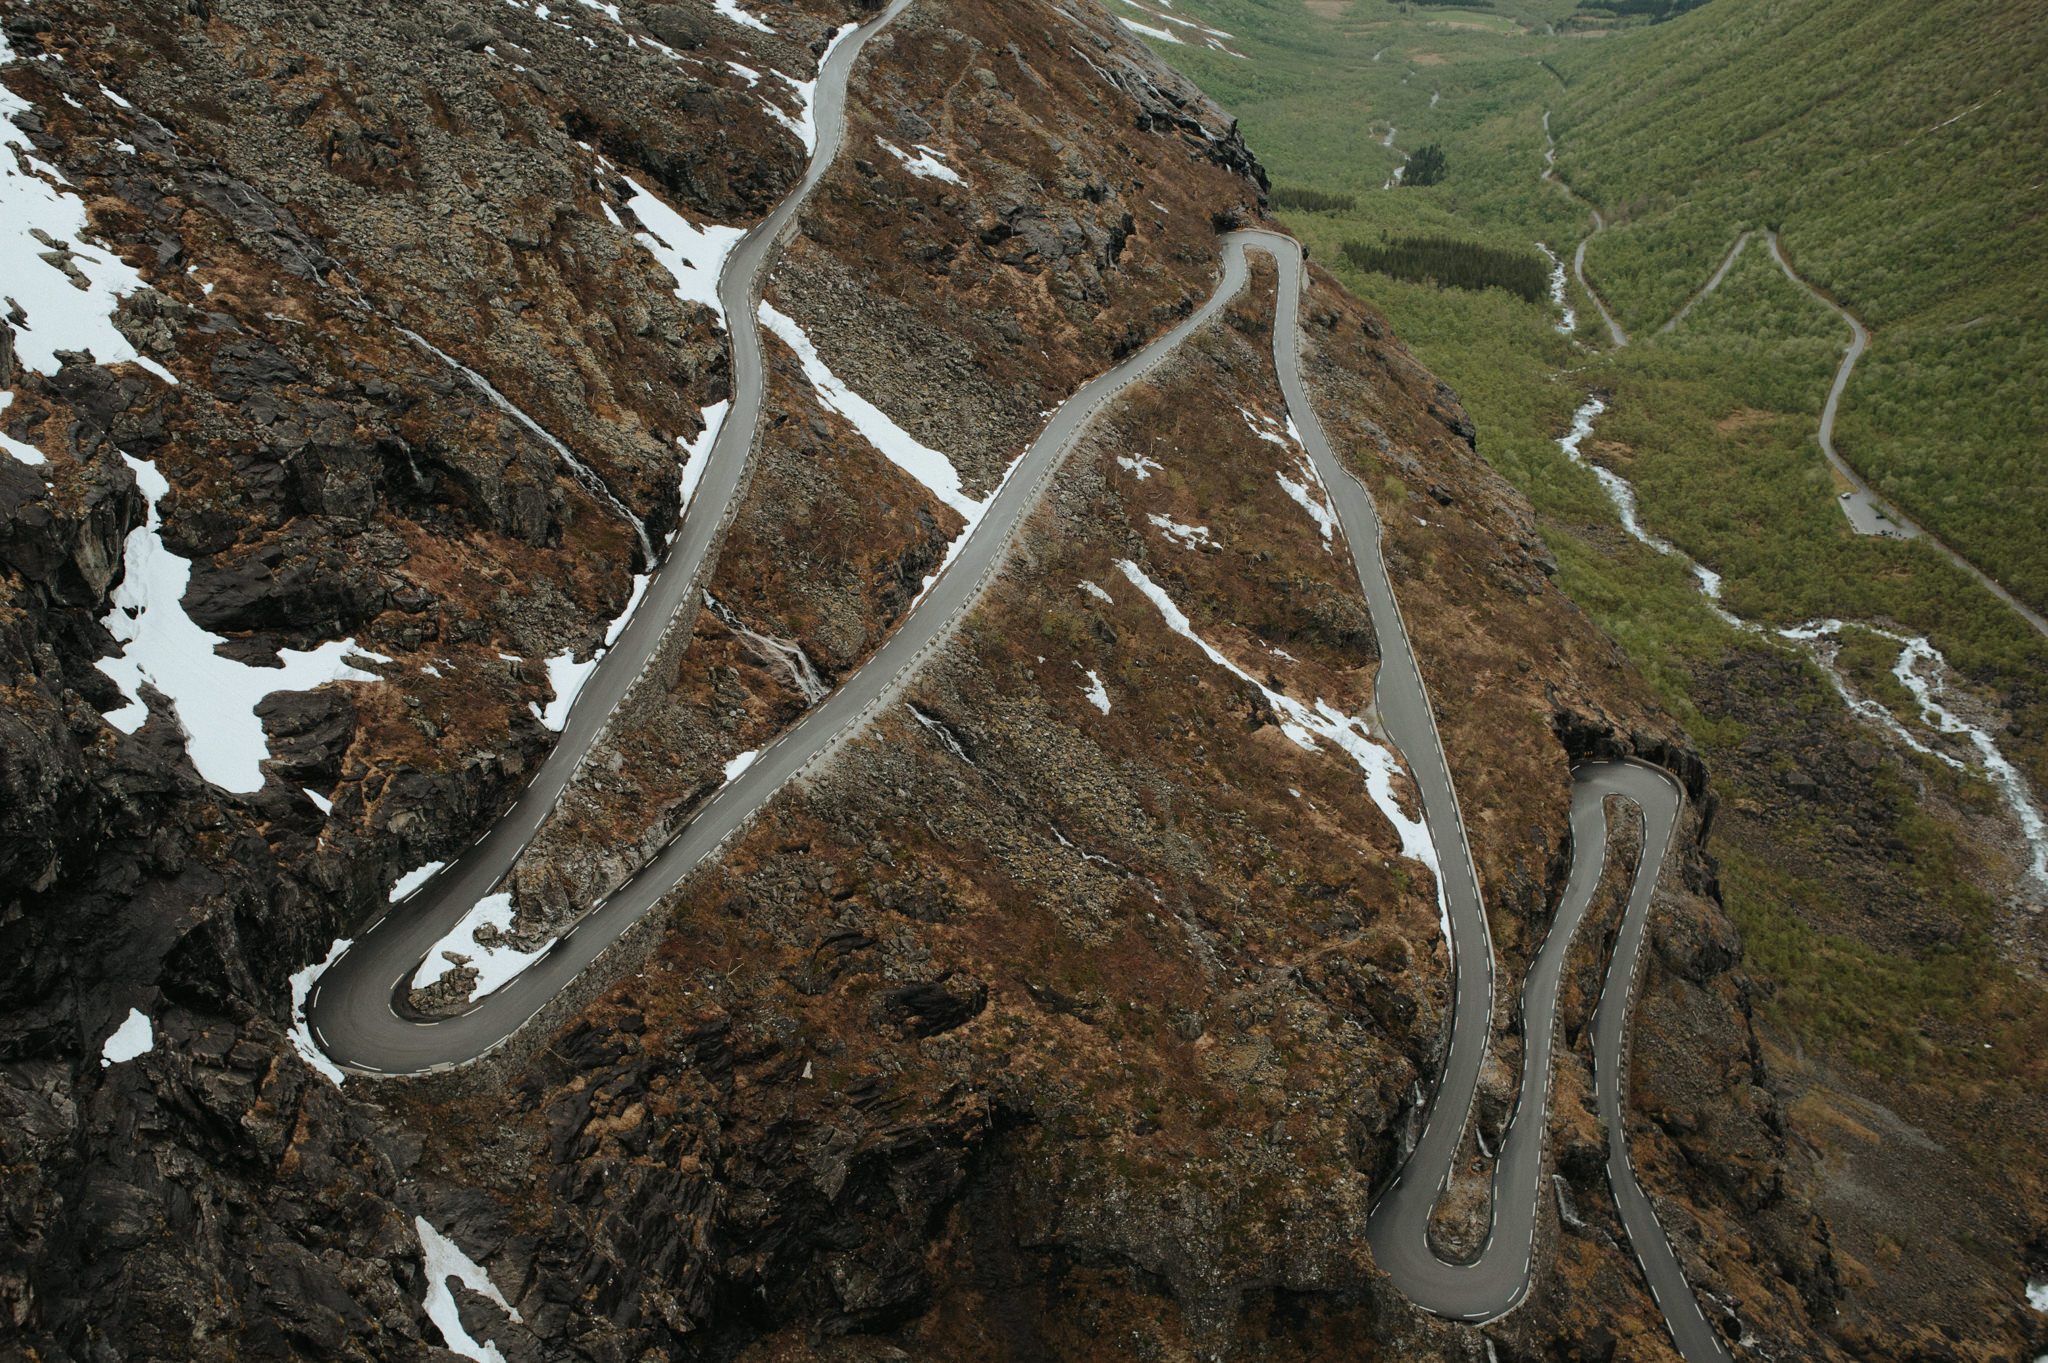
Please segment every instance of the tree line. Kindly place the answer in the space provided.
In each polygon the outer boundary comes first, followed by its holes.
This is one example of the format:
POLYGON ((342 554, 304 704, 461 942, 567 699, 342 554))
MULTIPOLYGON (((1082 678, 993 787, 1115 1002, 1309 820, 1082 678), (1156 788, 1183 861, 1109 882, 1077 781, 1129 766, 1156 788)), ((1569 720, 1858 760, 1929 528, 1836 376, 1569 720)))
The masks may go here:
POLYGON ((1275 208, 1314 212, 1350 211, 1356 208, 1356 196, 1352 194, 1326 192, 1313 189, 1294 187, 1282 187, 1272 191, 1271 202, 1275 208))
POLYGON ((1425 282, 1471 290, 1498 287, 1534 303, 1546 297, 1548 289, 1548 269, 1542 258, 1534 253, 1500 248, 1444 236, 1417 236, 1388 239, 1377 243, 1349 241, 1342 244, 1342 254, 1355 267, 1414 282, 1425 282))

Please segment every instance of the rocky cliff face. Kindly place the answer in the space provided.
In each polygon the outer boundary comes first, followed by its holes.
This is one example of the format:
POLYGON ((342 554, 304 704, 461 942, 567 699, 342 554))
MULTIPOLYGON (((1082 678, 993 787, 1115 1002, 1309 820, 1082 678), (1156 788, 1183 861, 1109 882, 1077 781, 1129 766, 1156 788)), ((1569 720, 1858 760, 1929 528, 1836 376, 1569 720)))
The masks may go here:
MULTIPOLYGON (((336 1084, 297 1037, 293 977, 385 904, 400 874, 452 855, 486 828, 548 745, 553 690, 600 642, 679 518, 690 454, 730 393, 724 322, 707 302, 721 226, 757 220, 803 173, 804 83, 853 4, 260 2, 6 7, 17 181, 64 185, 75 238, 6 243, 8 270, 80 275, 125 261, 99 351, 48 348, 47 288, 0 325, 0 688, 0 1163, 6 1167, 0 1294, 11 1350, 27 1357, 439 1357, 488 1339, 505 1359, 1350 1355, 1368 1337, 1392 1356, 1467 1356, 1477 1336, 1410 1309, 1373 1269, 1362 1226, 1438 1063, 1448 981, 1432 886, 1348 757, 1289 738, 1275 695, 1366 714, 1378 655, 1369 620, 1286 425, 1271 373, 1271 274, 1099 422, 1060 471, 982 607, 871 729, 670 900, 634 948, 484 1067, 431 1082, 336 1084), (146 622, 177 618, 205 669, 120 672, 146 622), (133 1009, 149 1020, 148 1051, 102 1049, 133 1009), (237 702, 262 748, 210 715, 237 702)), ((515 941, 544 935, 643 863, 721 779, 875 649, 1052 405, 1183 316, 1214 286, 1217 227, 1257 218, 1264 179, 1228 121, 1093 7, 920 2, 871 43, 848 97, 848 139, 774 273, 769 398, 752 470, 693 621, 682 622, 514 876, 515 941), (958 495, 935 493, 857 433, 849 389, 958 470, 958 495)), ((1308 369, 1330 434, 1388 511, 1388 556, 1438 704, 1503 949, 1503 1020, 1564 866, 1568 761, 1629 750, 1683 771, 1706 818, 1704 777, 1613 649, 1554 589, 1525 504, 1483 463, 1461 409, 1363 307, 1320 276, 1306 305, 1308 369)), ((1576 1200, 1551 1282, 1598 1286, 1524 1311, 1499 1345, 1531 1358, 1587 1334, 1585 1309, 1654 1350, 1658 1320, 1603 1215, 1580 1121, 1558 1159, 1576 1200)), ((1702 1063, 1763 1079, 1696 825, 1671 877, 1671 1027, 1709 1039, 1702 1063)), ((1814 1310, 1826 1303, 1826 1248, 1775 1190, 1786 1143, 1765 1110, 1690 1196, 1711 1216, 1767 1209, 1814 1310)), ((458 965, 414 1002, 454 1004, 472 981, 458 965)), ((1770 1296, 1706 1256, 1697 1281, 1770 1296)), ((1510 1077, 1486 1094, 1481 1127, 1513 1107, 1510 1077)))

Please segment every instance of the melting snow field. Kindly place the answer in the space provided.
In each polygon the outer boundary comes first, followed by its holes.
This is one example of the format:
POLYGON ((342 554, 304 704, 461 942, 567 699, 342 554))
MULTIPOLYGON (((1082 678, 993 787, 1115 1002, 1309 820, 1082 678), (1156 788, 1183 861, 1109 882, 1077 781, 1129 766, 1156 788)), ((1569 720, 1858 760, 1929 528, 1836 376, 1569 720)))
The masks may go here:
POLYGON ((1347 755, 1365 772, 1368 795, 1394 827, 1400 839, 1403 856, 1428 866, 1437 883, 1440 924, 1448 947, 1451 938, 1447 904, 1442 891, 1442 877, 1435 847, 1422 818, 1408 815, 1393 790, 1393 777, 1400 764, 1391 749, 1373 740, 1359 719, 1342 713, 1318 696, 1312 707, 1265 685, 1200 638, 1168 594, 1131 561, 1120 560, 1118 566, 1128 580, 1155 606, 1170 629, 1196 645, 1212 663, 1256 688, 1275 712, 1283 716, 1281 732, 1304 751, 1317 752, 1320 737, 1347 755))
MULTIPOLYGON (((775 70, 775 75, 788 85, 798 100, 799 110, 794 117, 766 99, 761 102, 766 112, 796 135, 807 153, 815 153, 817 146, 817 130, 814 109, 817 80, 801 81, 775 70)), ((839 27, 818 59, 820 71, 837 47, 857 32, 857 26, 850 24, 839 27)))
POLYGON ((1085 698, 1103 714, 1110 713, 1112 706, 1104 684, 1095 670, 1091 669, 1086 672, 1089 684, 1082 688, 1085 698))
POLYGON ((628 603, 610 625, 602 643, 586 661, 576 662, 573 650, 568 650, 547 660, 548 676, 555 698, 544 708, 530 702, 529 707, 546 729, 559 732, 564 728, 575 699, 602 657, 615 643, 640 605, 650 578, 648 574, 635 575, 628 603))
POLYGON ((400 877, 389 894, 389 902, 398 903, 409 896, 442 869, 445 863, 441 861, 432 861, 400 877))
MULTIPOLYGON (((0 432, 0 449, 26 465, 41 466, 47 464, 47 459, 39 449, 8 437, 4 432, 0 432)), ((14 399, 14 393, 0 391, 0 414, 4 412, 14 399)))
POLYGON ((824 364, 811 340, 794 319, 764 301, 760 306, 761 323, 796 353, 808 380, 825 406, 845 417, 869 444, 940 500, 967 519, 971 528, 988 504, 965 496, 957 470, 945 455, 922 444, 871 403, 853 391, 824 364))
MULTIPOLYGON (((149 716, 140 688, 146 682, 168 697, 187 739, 188 752, 203 778, 224 789, 245 794, 262 788, 266 741, 253 707, 274 691, 311 689, 334 680, 379 680, 343 661, 355 648, 352 638, 308 652, 282 650, 283 669, 250 666, 219 657, 213 649, 225 639, 202 629, 186 615, 181 603, 190 578, 190 562, 171 554, 161 541, 159 500, 170 491, 168 482, 152 465, 124 455, 149 503, 146 524, 131 532, 124 546, 125 576, 106 622, 124 654, 98 663, 130 703, 106 717, 123 732, 136 732, 149 716)), ((4 292, 27 318, 15 328, 15 352, 23 367, 49 375, 61 368, 56 351, 88 351, 100 364, 136 363, 170 384, 177 381, 164 367, 139 354, 110 321, 120 298, 144 286, 140 275, 110 251, 87 247, 78 238, 87 223, 82 203, 16 130, 10 115, 31 110, 26 102, 0 86, 0 268, 4 268, 4 292)), ((20 442, 6 441, 7 453, 33 466, 46 463, 40 452, 20 442)), ((0 64, 14 60, 12 50, 0 36, 0 64)))
POLYGON ((155 1042, 152 1024, 148 1016, 132 1007, 123 1022, 104 1044, 101 1059, 103 1068, 135 1059, 153 1049, 155 1042))
MULTIPOLYGON (((308 1066, 327 1078, 339 1088, 345 1081, 345 1073, 329 1059, 314 1042, 306 1018, 305 1007, 315 981, 352 947, 352 939, 336 939, 325 959, 310 964, 290 977, 292 1008, 290 1038, 295 1049, 308 1066)), ((439 862, 415 873, 422 880, 440 868, 439 862)), ((395 890, 392 898, 403 897, 395 890)))
POLYGON ((1276 470, 1276 477, 1285 494, 1307 512, 1320 531, 1326 552, 1333 552, 1333 539, 1337 524, 1335 515, 1327 504, 1327 493, 1312 461, 1307 456, 1291 417, 1283 424, 1240 407, 1240 413, 1255 436, 1295 455, 1301 478, 1290 478, 1286 472, 1276 470))
POLYGON ((125 576, 104 624, 123 647, 122 656, 100 660, 98 668, 116 683, 130 704, 107 715, 107 721, 124 732, 135 733, 149 717, 140 687, 148 682, 170 700, 186 736, 187 750, 201 777, 227 791, 250 794, 264 785, 260 763, 268 755, 265 734, 253 708, 272 692, 310 690, 332 681, 377 681, 381 679, 344 661, 352 653, 384 663, 391 659, 356 648, 353 638, 326 644, 313 651, 279 650, 283 669, 252 666, 218 656, 213 649, 226 640, 199 627, 185 612, 182 602, 190 576, 190 563, 167 550, 160 537, 159 500, 169 492, 169 482, 150 464, 125 456, 148 503, 147 523, 130 532, 125 545, 125 576))
POLYGON ((448 1281, 453 1279, 497 1304, 516 1322, 522 1320, 518 1312, 510 1306, 488 1274, 423 1217, 415 1217, 415 1228, 422 1246, 426 1283, 425 1308, 450 1350, 480 1363, 506 1363, 493 1341, 477 1342, 465 1331, 448 1281))
POLYGON ((944 163, 944 154, 922 143, 913 144, 919 154, 915 157, 887 140, 878 136, 876 140, 881 147, 900 162, 913 176, 964 185, 965 181, 960 175, 944 163))
POLYGON ((766 23, 740 7, 735 0, 712 0, 712 7, 719 14, 736 23, 763 33, 773 33, 776 31, 766 23))
MULTIPOLYGON (((962 516, 967 525, 951 542, 939 572, 943 571, 969 540, 976 525, 1002 488, 1000 482, 980 501, 965 495, 957 470, 946 455, 922 444, 866 399, 851 390, 824 364, 812 342, 796 321, 763 300, 759 315, 764 326, 793 349, 821 403, 853 424, 859 435, 893 464, 962 516)), ((925 578, 921 591, 929 589, 937 572, 925 578)), ((1006 479, 1021 460, 1022 452, 1004 473, 1006 479)))
MULTIPOLYGON (((0 274, 6 282, 0 290, 25 313, 26 323, 15 326, 16 357, 25 368, 51 375, 60 367, 56 350, 89 351, 100 364, 136 363, 170 384, 177 380, 159 364, 141 355, 112 324, 111 316, 121 298, 145 286, 139 274, 108 249, 86 246, 79 239, 87 224, 83 204, 57 170, 35 157, 34 148, 11 120, 13 115, 32 111, 31 105, 0 85, 0 274)), ((15 60, 4 36, 0 36, 0 65, 15 60)))
POLYGON ((1177 45, 1183 45, 1183 40, 1171 32, 1118 16, 1114 16, 1120 24, 1133 31, 1158 40, 1177 45))
POLYGON ((1199 549, 1205 547, 1216 547, 1207 526, 1191 526, 1182 524, 1162 515, 1150 514, 1147 518, 1151 524, 1158 528, 1180 547, 1188 549, 1199 549))
MULTIPOLYGON (((679 436, 676 441, 684 447, 685 457, 680 483, 680 510, 687 510, 707 468, 709 455, 730 409, 730 400, 721 400, 702 409, 704 428, 695 441, 686 442, 679 436)), ((672 543, 676 530, 671 529, 668 538, 672 543)), ((682 518, 679 514, 677 524, 679 530, 682 518)))
POLYGON ((683 301, 699 303, 713 310, 722 328, 730 328, 718 295, 718 284, 727 258, 745 235, 745 229, 715 224, 697 226, 629 177, 635 193, 626 205, 644 229, 633 234, 677 284, 673 295, 683 301))
POLYGON ((469 989, 469 998, 482 998, 507 984, 532 963, 544 947, 525 953, 507 944, 487 944, 477 941, 476 934, 487 925, 495 927, 501 936, 510 930, 514 915, 511 893, 505 892, 483 897, 428 953, 414 986, 422 988, 441 981, 459 967, 450 956, 462 956, 479 974, 469 989), (437 958, 443 963, 437 973, 428 974, 437 958))

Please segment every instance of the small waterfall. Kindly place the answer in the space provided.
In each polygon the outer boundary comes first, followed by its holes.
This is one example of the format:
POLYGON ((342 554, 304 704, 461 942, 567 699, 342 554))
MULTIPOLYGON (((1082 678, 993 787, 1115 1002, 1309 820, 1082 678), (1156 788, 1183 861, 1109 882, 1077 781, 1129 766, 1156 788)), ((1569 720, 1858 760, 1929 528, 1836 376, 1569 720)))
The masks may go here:
POLYGON ((765 635, 748 627, 723 603, 706 591, 703 596, 706 606, 721 623, 747 643, 761 660, 778 666, 785 671, 793 687, 804 696, 807 704, 815 704, 829 694, 830 688, 822 679, 801 646, 795 642, 765 635))

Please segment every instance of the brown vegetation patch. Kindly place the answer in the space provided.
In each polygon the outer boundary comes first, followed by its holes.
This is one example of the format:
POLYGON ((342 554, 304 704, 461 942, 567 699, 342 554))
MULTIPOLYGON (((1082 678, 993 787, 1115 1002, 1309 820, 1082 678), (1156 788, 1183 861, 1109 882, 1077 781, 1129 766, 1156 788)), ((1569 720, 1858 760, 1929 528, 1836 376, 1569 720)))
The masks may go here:
POLYGON ((1714 421, 1715 431, 1724 435, 1747 429, 1775 419, 1779 414, 1767 410, 1750 408, 1739 408, 1714 421))

